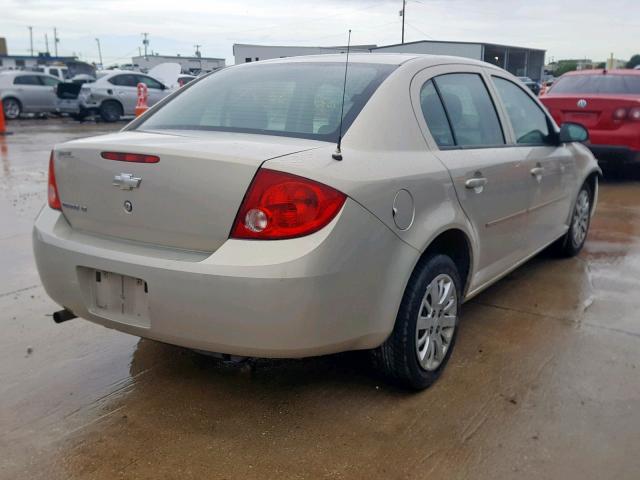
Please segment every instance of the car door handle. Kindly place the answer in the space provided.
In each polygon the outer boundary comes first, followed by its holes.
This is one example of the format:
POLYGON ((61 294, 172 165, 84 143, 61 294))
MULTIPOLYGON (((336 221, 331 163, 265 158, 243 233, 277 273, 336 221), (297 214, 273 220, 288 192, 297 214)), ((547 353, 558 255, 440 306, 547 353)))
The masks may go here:
POLYGON ((482 177, 476 177, 465 180, 465 187, 468 189, 473 189, 477 193, 481 193, 484 187, 488 182, 486 178, 482 177))
POLYGON ((531 175, 537 177, 539 177, 543 175, 544 171, 544 167, 538 166, 536 166, 530 170, 531 175))

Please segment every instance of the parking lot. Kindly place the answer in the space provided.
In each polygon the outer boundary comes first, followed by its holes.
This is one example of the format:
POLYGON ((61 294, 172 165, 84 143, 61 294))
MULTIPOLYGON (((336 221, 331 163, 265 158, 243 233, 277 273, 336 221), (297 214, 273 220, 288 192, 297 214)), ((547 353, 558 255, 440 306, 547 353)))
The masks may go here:
POLYGON ((466 304, 455 351, 448 369, 432 388, 416 394, 394 388, 373 374, 362 352, 301 360, 259 361, 231 365, 187 350, 115 332, 79 319, 55 326, 50 315, 57 308, 41 287, 31 252, 31 223, 46 200, 47 164, 52 145, 66 140, 113 131, 123 125, 84 123, 58 119, 9 122, 10 136, 0 137, 0 312, 0 478, 215 478, 515 478, 636 479, 640 470, 640 268, 640 175, 633 171, 611 173, 601 184, 599 203, 585 249, 576 259, 559 259, 545 252, 466 304))

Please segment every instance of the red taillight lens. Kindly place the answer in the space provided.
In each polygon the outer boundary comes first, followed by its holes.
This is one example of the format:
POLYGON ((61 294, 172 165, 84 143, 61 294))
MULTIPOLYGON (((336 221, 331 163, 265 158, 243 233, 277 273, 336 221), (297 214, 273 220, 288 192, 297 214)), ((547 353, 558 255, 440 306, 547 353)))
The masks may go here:
POLYGON ((128 153, 118 152, 101 152, 102 158, 110 160, 138 163, 157 163, 161 160, 158 156, 143 154, 128 153))
POLYGON ((54 165, 54 154, 52 150, 50 157, 49 163, 48 184, 48 204, 51 209, 61 210, 61 202, 58 193, 57 185, 55 176, 54 165))
POLYGON ((267 239, 272 240, 298 237, 314 233, 328 224, 342 208, 346 198, 344 194, 326 185, 296 175, 265 169, 260 169, 249 188, 235 220, 230 237, 238 239, 267 239))
POLYGON ((640 107, 635 107, 631 109, 630 109, 628 113, 628 119, 636 121, 640 121, 640 107))
POLYGON ((621 107, 614 110, 613 115, 614 120, 623 120, 627 115, 627 109, 623 107, 621 107))

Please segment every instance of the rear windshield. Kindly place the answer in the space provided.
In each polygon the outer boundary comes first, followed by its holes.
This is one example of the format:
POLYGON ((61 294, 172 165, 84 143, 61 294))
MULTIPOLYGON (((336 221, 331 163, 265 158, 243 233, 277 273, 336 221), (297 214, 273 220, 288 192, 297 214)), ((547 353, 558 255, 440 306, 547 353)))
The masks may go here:
POLYGON ((596 74, 592 75, 574 75, 563 77, 556 81, 550 91, 554 93, 600 94, 640 94, 640 75, 619 75, 596 74))
MULTIPOLYGON (((345 67, 344 63, 296 63, 244 65, 221 70, 191 85, 137 127, 142 130, 174 129, 205 130, 250 133, 306 138, 333 142, 337 141, 340 118, 345 67)), ((370 64, 349 64, 345 99, 343 133, 348 128, 379 85, 396 67, 392 65, 370 64)))

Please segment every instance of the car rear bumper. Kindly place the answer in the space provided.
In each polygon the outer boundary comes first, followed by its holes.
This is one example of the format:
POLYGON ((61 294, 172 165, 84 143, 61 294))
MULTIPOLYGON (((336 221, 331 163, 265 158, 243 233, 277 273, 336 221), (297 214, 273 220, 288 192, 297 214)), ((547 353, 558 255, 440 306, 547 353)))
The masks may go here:
POLYGON ((620 164, 640 162, 640 151, 625 146, 607 145, 597 145, 589 144, 588 147, 592 152, 598 161, 603 163, 620 164))
POLYGON ((376 347, 384 341, 392 329, 406 282, 418 255, 417 251, 403 242, 376 218, 356 203, 349 199, 340 214, 323 230, 304 238, 272 242, 229 240, 213 254, 171 250, 73 231, 61 212, 45 207, 36 221, 33 233, 34 254, 43 285, 53 300, 82 317, 102 325, 136 335, 200 350, 244 356, 275 357, 299 357, 376 347), (93 281, 87 269, 105 271, 140 279, 148 284, 148 322, 142 325, 136 320, 102 314, 96 309, 89 282, 93 281))

